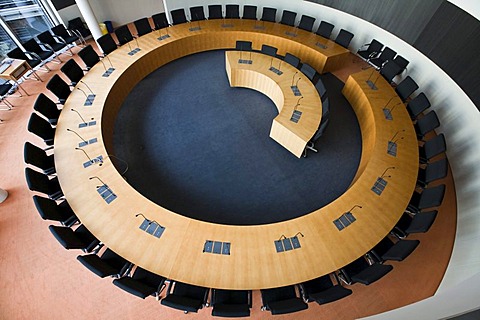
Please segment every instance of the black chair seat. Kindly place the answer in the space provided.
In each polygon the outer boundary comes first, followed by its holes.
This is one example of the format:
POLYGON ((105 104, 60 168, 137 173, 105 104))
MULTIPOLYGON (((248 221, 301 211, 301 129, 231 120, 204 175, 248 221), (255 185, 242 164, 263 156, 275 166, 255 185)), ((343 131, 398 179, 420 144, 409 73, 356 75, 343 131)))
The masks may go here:
POLYGON ((162 299, 160 304, 164 305, 180 310, 182 310, 188 312, 198 312, 198 309, 202 308, 203 302, 200 300, 182 296, 177 296, 173 294, 171 294, 162 299))
POLYGON ((319 304, 324 304, 336 301, 345 297, 351 294, 352 294, 352 290, 346 288, 341 286, 342 285, 336 285, 321 292, 310 294, 309 297, 316 301, 319 304))
POLYGON ((423 212, 417 213, 412 219, 410 224, 405 230, 406 234, 415 233, 423 233, 428 231, 435 220, 438 212, 437 210, 432 210, 434 211, 423 212))
POLYGON ((389 249, 389 250, 382 255, 382 260, 387 260, 402 261, 407 257, 413 252, 420 242, 419 240, 401 240, 397 242, 389 249))
POLYGON ((249 317, 250 315, 250 309, 248 305, 249 304, 217 304, 213 307, 212 314, 213 316, 226 317, 249 317))
POLYGON ((353 282, 358 282, 367 285, 373 283, 381 278, 388 273, 393 269, 393 266, 389 265, 381 264, 374 264, 363 270, 357 274, 353 275, 351 278, 353 282))
POLYGON ((307 309, 309 307, 308 306, 302 299, 298 298, 292 298, 292 299, 277 301, 272 302, 268 304, 268 309, 271 311, 272 315, 280 314, 284 314, 291 313, 307 309))
POLYGON ((84 266, 97 275, 102 278, 113 275, 117 274, 118 270, 101 260, 101 258, 96 255, 92 254, 90 255, 83 256, 79 256, 78 255, 77 260, 81 262, 84 266))
POLYGON ((141 298, 144 299, 152 294, 156 292, 157 289, 137 281, 129 277, 124 277, 122 278, 113 280, 113 284, 129 293, 141 298))

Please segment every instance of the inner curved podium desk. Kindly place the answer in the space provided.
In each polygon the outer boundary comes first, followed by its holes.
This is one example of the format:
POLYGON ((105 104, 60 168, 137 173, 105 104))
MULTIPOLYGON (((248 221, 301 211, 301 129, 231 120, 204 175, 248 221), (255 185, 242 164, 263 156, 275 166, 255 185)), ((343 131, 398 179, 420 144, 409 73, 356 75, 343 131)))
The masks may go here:
POLYGON ((201 31, 190 32, 191 23, 169 28, 169 39, 158 41, 160 34, 156 32, 137 39, 141 50, 133 56, 128 56, 129 46, 125 45, 109 55, 115 70, 109 77, 101 76, 105 71, 101 64, 92 68, 82 80, 95 91, 96 97, 92 106, 84 106, 85 96, 78 90, 73 91, 63 109, 57 126, 55 140, 55 163, 61 187, 70 205, 83 224, 108 247, 129 261, 162 276, 187 283, 213 288, 234 289, 256 289, 277 287, 303 282, 337 270, 367 252, 389 232, 401 216, 414 190, 418 165, 418 152, 415 133, 405 109, 395 108, 393 121, 385 120, 381 107, 396 93, 382 78, 377 81, 378 91, 371 93, 363 82, 368 78, 368 72, 347 80, 344 92, 357 113, 364 141, 361 166, 351 187, 340 197, 326 206, 296 219, 277 223, 254 226, 238 226, 214 224, 191 219, 166 209, 148 200, 129 185, 115 168, 107 154, 112 153, 112 138, 115 116, 128 93, 144 77, 159 67, 182 56, 212 49, 233 48, 236 40, 252 40, 255 48, 259 48, 263 43, 278 47, 281 55, 288 50, 315 67, 321 72, 326 70, 315 65, 313 61, 326 61, 325 67, 329 65, 326 53, 316 50, 315 41, 326 41, 310 33, 299 31, 294 40, 285 35, 286 26, 265 23, 266 29, 260 32, 254 28, 254 22, 232 20, 233 28, 221 28, 222 21, 201 21, 201 31), (103 156, 103 165, 94 164, 84 168, 87 158, 81 151, 75 150, 81 140, 66 128, 77 131, 84 139, 98 138, 98 142, 82 147, 91 158, 103 156), (305 237, 299 237, 300 248, 277 253, 274 242, 284 236, 291 238, 300 231, 305 237), (166 228, 159 239, 140 229, 143 219, 138 212, 166 228), (353 211, 356 221, 340 232, 333 221, 357 204, 364 207, 353 211), (380 196, 370 191, 376 180, 390 166, 396 167, 388 180, 388 184, 380 196), (230 243, 230 255, 203 252, 207 240, 230 243), (404 129, 404 140, 398 142, 398 153, 395 158, 386 153, 388 141, 395 132, 404 129), (75 109, 87 120, 95 118, 97 125, 78 128, 83 122, 77 114, 69 109, 75 109), (108 204, 100 194, 105 191, 105 183, 116 198, 108 204))

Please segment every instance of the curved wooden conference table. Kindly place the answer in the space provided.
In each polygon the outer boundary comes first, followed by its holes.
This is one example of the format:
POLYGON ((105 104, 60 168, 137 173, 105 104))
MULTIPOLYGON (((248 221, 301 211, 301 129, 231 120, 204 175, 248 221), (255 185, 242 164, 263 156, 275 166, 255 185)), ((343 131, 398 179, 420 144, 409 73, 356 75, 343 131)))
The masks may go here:
MULTIPOLYGON (((58 177, 66 198, 83 224, 108 247, 132 263, 168 278, 205 287, 231 289, 255 289, 276 287, 298 283, 332 272, 356 259, 368 251, 390 231, 402 214, 414 190, 418 166, 418 152, 416 138, 411 122, 405 109, 398 107, 392 113, 395 120, 387 121, 381 108, 393 97, 392 105, 400 101, 391 87, 380 77, 376 83, 378 90, 370 90, 365 81, 370 75, 370 70, 350 76, 343 91, 356 112, 362 132, 363 146, 360 167, 350 187, 341 197, 324 207, 298 218, 278 223, 254 226, 238 226, 209 223, 188 218, 164 208, 148 200, 129 185, 115 168, 107 154, 112 153, 112 136, 115 117, 123 101, 133 87, 144 77, 165 63, 192 53, 219 48, 234 48, 236 40, 251 40, 255 49, 259 49, 263 43, 279 48, 279 54, 291 52, 321 71, 331 70, 330 65, 338 65, 342 61, 330 61, 338 58, 330 51, 344 52, 332 42, 315 35, 299 30, 295 38, 284 33, 292 28, 276 24, 264 23, 265 30, 255 30, 253 21, 225 20, 235 26, 228 28, 221 28, 222 20, 200 22, 201 30, 189 31, 194 24, 179 25, 169 28, 169 39, 158 41, 159 32, 155 32, 137 39, 141 51, 132 56, 127 55, 130 49, 126 44, 108 56, 116 70, 108 77, 102 77, 105 68, 99 63, 84 76, 83 81, 94 90, 96 97, 92 106, 83 106, 86 97, 78 90, 74 90, 65 104, 57 126, 55 140, 55 161, 58 177), (85 139, 97 138, 98 142, 82 148, 92 158, 102 155, 105 159, 102 165, 96 164, 83 168, 87 158, 81 151, 75 149, 82 140, 66 128, 75 130, 85 139), (283 236, 292 237, 300 231, 305 237, 299 237, 301 248, 278 253, 273 242, 283 236), (140 230, 143 217, 135 217, 138 212, 166 227, 160 239, 140 230), (205 240, 231 242, 230 255, 203 253, 205 240), (353 211, 357 220, 340 232, 332 222, 355 205, 364 206, 353 211), (380 197, 370 190, 378 177, 391 165, 397 168, 389 171, 388 184, 380 197), (118 197, 108 205, 97 191, 97 186, 102 185, 94 176, 100 177, 118 197), (398 153, 396 158, 386 154, 388 140, 401 129, 404 139, 398 141, 398 153), (78 128, 83 121, 72 109, 78 110, 87 121, 94 117, 98 125, 78 128), (318 40, 329 44, 329 49, 323 50, 314 45, 318 40)), ((81 83, 77 86, 87 92, 87 88, 81 83)))

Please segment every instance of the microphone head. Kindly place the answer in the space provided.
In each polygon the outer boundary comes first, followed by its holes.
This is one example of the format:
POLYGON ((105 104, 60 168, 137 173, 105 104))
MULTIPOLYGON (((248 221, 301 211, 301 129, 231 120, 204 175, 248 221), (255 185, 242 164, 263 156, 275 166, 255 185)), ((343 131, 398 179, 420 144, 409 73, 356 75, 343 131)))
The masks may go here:
POLYGON ((66 130, 69 131, 73 131, 71 129, 67 128, 66 130))
POLYGON ((78 147, 75 147, 75 150, 84 150, 78 147))

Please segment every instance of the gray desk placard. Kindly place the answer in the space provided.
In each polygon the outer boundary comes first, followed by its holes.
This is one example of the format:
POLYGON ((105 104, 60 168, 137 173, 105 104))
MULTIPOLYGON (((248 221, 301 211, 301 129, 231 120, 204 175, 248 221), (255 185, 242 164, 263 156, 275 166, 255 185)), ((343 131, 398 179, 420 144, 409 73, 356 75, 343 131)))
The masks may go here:
POLYGON ((155 222, 151 222, 146 231, 148 234, 153 235, 155 231, 159 225, 155 222))
POLYGON ((274 243, 277 253, 285 251, 285 249, 284 249, 282 240, 278 240, 274 241, 274 243))
POLYGON ((346 212, 344 215, 352 224, 355 220, 356 222, 356 219, 351 212, 346 212))
POLYGON ((230 255, 230 253, 231 243, 229 242, 224 242, 223 245, 222 250, 222 254, 225 255, 230 255))
POLYGON ((287 238, 282 240, 284 248, 285 248, 285 251, 293 250, 293 248, 290 238, 287 238))
POLYGON ((159 225, 157 229, 155 231, 153 235, 154 236, 157 238, 160 238, 162 236, 165 229, 165 227, 159 225))
POLYGON ((333 221, 334 224, 340 232, 342 230, 344 229, 344 225, 341 223, 339 219, 337 219, 333 221))
POLYGON ((346 215, 343 215, 339 217, 340 222, 346 227, 350 225, 352 223, 344 216, 346 215))
POLYGON ((301 247, 300 242, 297 236, 293 236, 295 237, 290 238, 294 249, 302 248, 301 247))
POLYGON ((217 254, 221 254, 222 242, 216 241, 214 241, 212 253, 217 254))
POLYGON ((213 249, 213 241, 209 240, 205 240, 207 241, 205 242, 203 252, 206 252, 211 253, 213 249))
POLYGON ((145 231, 149 225, 150 221, 146 219, 144 219, 144 220, 139 227, 141 230, 145 231))

